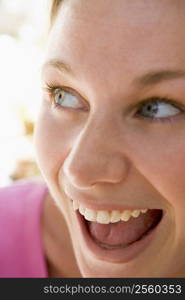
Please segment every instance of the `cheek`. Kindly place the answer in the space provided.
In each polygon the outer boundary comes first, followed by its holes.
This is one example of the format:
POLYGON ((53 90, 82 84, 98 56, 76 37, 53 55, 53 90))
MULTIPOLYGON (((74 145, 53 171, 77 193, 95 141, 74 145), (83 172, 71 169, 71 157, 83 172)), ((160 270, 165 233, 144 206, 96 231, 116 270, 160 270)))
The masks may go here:
POLYGON ((170 133, 165 138, 153 139, 142 137, 139 139, 139 143, 131 146, 130 153, 130 158, 132 155, 132 163, 143 176, 153 187, 159 194, 159 203, 161 201, 168 212, 168 217, 172 225, 174 223, 174 227, 177 244, 179 245, 180 241, 184 244, 185 239, 184 235, 185 217, 184 219, 185 203, 185 138, 176 133, 171 140, 170 133))
POLYGON ((63 121, 56 121, 51 114, 45 109, 43 109, 40 114, 37 123, 35 130, 35 142, 37 161, 40 168, 44 176, 49 180, 54 179, 63 163, 69 151, 70 151, 74 136, 72 128, 66 124, 65 120, 63 121))
POLYGON ((136 150, 134 155, 134 146, 130 152, 132 156, 134 161, 133 163, 144 176, 154 187, 168 202, 168 204, 172 205, 178 214, 183 214, 182 208, 185 209, 185 150, 185 139, 183 135, 177 132, 172 133, 168 132, 168 135, 163 136, 163 135, 157 137, 159 138, 139 138, 140 142, 135 147, 136 150))

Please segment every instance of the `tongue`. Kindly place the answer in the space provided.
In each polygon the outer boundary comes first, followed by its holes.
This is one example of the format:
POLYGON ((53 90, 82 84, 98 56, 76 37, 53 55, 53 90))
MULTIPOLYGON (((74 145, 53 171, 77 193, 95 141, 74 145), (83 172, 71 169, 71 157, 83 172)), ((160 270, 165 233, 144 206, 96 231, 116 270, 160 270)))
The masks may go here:
POLYGON ((161 210, 149 210, 147 213, 141 214, 136 218, 132 217, 126 222, 122 221, 115 223, 106 224, 102 224, 95 222, 87 222, 88 224, 89 231, 93 238, 101 243, 106 244, 112 246, 125 246, 134 242, 138 240, 146 233, 158 223, 161 217, 161 210))

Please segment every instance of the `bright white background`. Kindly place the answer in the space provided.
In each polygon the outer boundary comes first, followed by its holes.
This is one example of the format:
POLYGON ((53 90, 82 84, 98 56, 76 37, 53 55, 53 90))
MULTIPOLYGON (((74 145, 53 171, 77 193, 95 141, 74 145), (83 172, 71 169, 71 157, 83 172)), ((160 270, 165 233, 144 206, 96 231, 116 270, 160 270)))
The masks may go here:
POLYGON ((41 96, 40 83, 40 68, 44 55, 44 50, 48 26, 49 6, 47 0, 0 0, 0 186, 11 184, 10 175, 14 169, 18 159, 34 159, 34 148, 32 144, 32 140, 28 138, 24 135, 23 120, 29 120, 35 122, 39 108, 41 96))

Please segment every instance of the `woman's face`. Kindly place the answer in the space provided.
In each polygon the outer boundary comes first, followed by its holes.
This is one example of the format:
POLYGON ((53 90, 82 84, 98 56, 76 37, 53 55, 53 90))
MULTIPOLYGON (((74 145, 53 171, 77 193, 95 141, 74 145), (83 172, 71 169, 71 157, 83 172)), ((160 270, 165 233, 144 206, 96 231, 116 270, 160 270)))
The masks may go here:
POLYGON ((85 277, 157 277, 185 276, 185 236, 184 232, 185 222, 185 52, 185 1, 161 0, 150 1, 108 0, 66 0, 61 7, 56 20, 50 32, 46 61, 43 67, 43 81, 44 89, 41 110, 35 133, 38 163, 53 196, 64 216, 68 225, 80 270, 85 277), (126 222, 103 224, 96 222, 85 223, 79 212, 73 210, 71 199, 96 213, 103 210, 103 215, 114 210, 124 211, 148 208, 147 212, 126 222), (129 245, 116 246, 116 236, 120 242, 123 235, 127 241, 137 229, 137 225, 142 227, 153 222, 152 215, 155 209, 163 210, 163 216, 158 225, 147 235, 129 245), (92 239, 93 233, 97 240, 100 236, 104 241, 103 245, 92 239), (104 246, 110 244, 116 247, 104 246))

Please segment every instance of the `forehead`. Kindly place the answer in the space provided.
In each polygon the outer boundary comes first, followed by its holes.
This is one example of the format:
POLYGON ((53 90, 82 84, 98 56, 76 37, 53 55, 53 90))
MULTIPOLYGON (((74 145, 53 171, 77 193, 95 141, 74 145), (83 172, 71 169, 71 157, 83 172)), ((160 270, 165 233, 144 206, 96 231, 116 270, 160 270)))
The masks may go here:
POLYGON ((50 37, 48 47, 48 56, 52 59, 61 59, 70 64, 75 71, 85 77, 89 76, 101 78, 105 80, 105 73, 109 75, 110 80, 116 77, 123 76, 123 72, 128 79, 138 73, 147 71, 155 68, 159 69, 180 68, 185 67, 185 61, 184 57, 185 49, 185 4, 184 0, 142 0, 138 1, 134 0, 92 0, 65 0, 60 9, 56 20, 50 33, 50 37))

